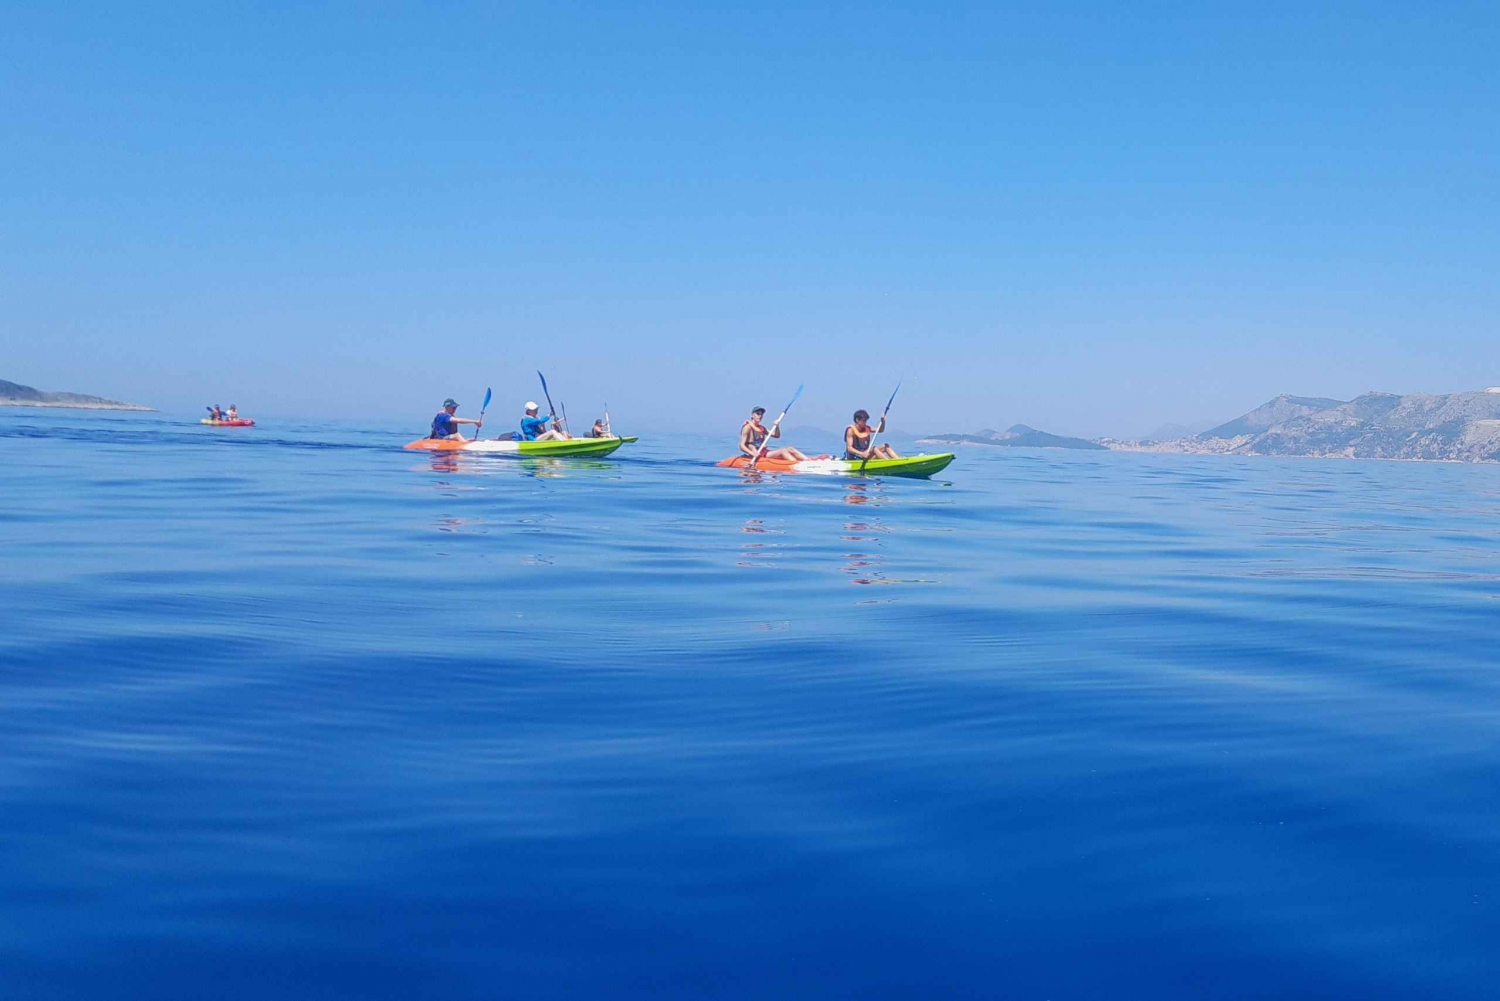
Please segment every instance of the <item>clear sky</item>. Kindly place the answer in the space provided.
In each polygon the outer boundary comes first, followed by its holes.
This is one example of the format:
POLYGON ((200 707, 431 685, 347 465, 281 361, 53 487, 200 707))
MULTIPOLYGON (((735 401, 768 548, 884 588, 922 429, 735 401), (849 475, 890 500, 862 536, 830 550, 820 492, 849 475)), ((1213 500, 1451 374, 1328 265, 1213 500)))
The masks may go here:
POLYGON ((1441 392, 1500 384, 1500 4, 744 4, 10 4, 0 29, 0 378, 180 409, 235 402, 252 414, 409 416, 419 430, 449 393, 471 413, 489 384, 507 421, 543 369, 577 421, 608 400, 620 425, 730 427, 753 402, 777 409, 801 381, 809 387, 791 422, 838 427, 856 405, 877 410, 898 378, 907 379, 893 416, 909 430, 969 430, 1021 422, 1062 433, 1140 434, 1163 422, 1230 418, 1280 392, 1347 398, 1362 391, 1441 392))

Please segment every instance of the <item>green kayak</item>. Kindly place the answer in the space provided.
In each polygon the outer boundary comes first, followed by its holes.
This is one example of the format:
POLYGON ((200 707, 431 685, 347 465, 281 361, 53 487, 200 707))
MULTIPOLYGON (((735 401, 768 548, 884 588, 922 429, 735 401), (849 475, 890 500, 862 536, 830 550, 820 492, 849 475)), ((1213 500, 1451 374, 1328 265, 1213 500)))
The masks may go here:
POLYGON ((407 444, 404 448, 439 452, 538 457, 557 457, 580 456, 596 457, 609 455, 624 444, 638 441, 636 436, 621 437, 588 438, 536 441, 452 439, 421 439, 407 444))
MULTIPOLYGON (((866 462, 828 457, 811 458, 799 461, 762 458, 756 465, 756 470, 768 472, 792 472, 828 475, 851 475, 928 477, 945 469, 956 458, 953 452, 889 459, 871 459, 866 462)), ((750 458, 742 455, 720 461, 717 465, 728 468, 748 469, 750 458)))

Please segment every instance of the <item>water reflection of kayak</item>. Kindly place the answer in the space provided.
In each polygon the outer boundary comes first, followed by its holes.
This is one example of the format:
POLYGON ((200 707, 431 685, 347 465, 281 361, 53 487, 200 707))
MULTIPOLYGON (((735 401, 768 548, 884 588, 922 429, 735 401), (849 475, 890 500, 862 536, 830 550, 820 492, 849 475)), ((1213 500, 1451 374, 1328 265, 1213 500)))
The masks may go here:
POLYGON ((411 442, 403 447, 409 449, 448 453, 557 457, 574 456, 601 456, 610 454, 624 444, 637 441, 637 436, 586 438, 541 441, 513 440, 436 439, 426 438, 411 442))
POLYGON ((224 420, 204 419, 200 420, 201 424, 213 426, 234 427, 244 427, 253 426, 256 422, 252 419, 239 418, 231 420, 226 419, 224 420))
MULTIPOLYGON (((755 470, 770 472, 792 472, 828 475, 869 475, 927 477, 944 470, 955 458, 954 452, 890 459, 870 459, 866 464, 860 461, 821 457, 799 461, 762 458, 755 465, 755 470)), ((718 467, 746 469, 751 461, 748 456, 740 455, 720 461, 718 467)))

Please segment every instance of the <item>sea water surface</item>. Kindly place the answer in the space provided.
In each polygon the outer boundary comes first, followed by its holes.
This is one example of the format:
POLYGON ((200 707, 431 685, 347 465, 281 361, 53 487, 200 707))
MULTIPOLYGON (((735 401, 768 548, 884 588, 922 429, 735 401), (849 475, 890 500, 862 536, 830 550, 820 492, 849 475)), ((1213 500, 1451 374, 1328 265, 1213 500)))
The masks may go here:
POLYGON ((0 410, 0 997, 21 999, 506 998, 1495 998, 1500 985, 1500 467, 971 449, 932 482, 753 475, 712 468, 732 439, 649 436, 600 462, 435 457, 398 448, 421 430, 268 421, 253 429, 212 429, 168 415, 0 410))

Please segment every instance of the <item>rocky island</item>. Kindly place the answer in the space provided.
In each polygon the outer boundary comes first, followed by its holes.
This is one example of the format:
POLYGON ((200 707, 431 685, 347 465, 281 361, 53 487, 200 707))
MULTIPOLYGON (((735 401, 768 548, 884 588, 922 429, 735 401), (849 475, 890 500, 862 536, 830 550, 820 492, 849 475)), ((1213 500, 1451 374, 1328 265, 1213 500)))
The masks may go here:
POLYGON ((12 406, 137 411, 151 411, 152 408, 110 400, 94 396, 67 392, 50 392, 38 390, 32 387, 0 379, 0 406, 12 406))
POLYGON ((1106 446, 1089 440, 1059 435, 1037 430, 1023 424, 1016 424, 1001 433, 988 428, 971 434, 954 433, 919 438, 917 444, 1002 446, 1007 447, 1054 448, 1094 450, 1103 450, 1106 446))
POLYGON ((1282 395, 1232 421, 1190 437, 1161 441, 1128 441, 1102 437, 1098 444, 1117 451, 1389 459, 1474 462, 1500 462, 1500 386, 1484 390, 1437 395, 1370 392, 1349 401, 1282 395))

